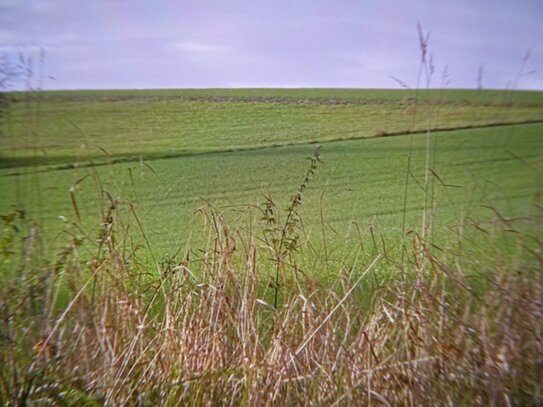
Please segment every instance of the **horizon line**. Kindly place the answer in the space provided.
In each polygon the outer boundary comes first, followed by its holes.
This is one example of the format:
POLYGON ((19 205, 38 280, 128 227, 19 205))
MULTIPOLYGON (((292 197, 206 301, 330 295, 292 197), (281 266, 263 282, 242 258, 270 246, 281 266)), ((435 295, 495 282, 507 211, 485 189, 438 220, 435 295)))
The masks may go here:
POLYGON ((515 92, 543 92, 543 89, 522 89, 500 88, 453 87, 440 87, 416 88, 394 87, 347 87, 309 86, 246 86, 239 87, 140 87, 118 88, 110 88, 104 87, 88 88, 84 87, 78 88, 62 88, 42 89, 34 88, 26 89, 6 90, 2 93, 51 92, 60 92, 65 91, 69 92, 86 91, 165 91, 169 90, 173 91, 178 90, 236 90, 356 90, 360 91, 369 90, 413 91, 441 90, 460 91, 492 91, 515 92))

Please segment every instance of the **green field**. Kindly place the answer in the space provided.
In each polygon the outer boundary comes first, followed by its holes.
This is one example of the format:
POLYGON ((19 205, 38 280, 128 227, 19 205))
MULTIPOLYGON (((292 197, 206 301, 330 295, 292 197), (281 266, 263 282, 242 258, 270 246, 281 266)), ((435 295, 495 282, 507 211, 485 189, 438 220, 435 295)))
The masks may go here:
POLYGON ((72 221, 74 213, 68 190, 79 180, 76 197, 86 230, 98 229, 101 219, 96 177, 105 184, 102 188, 125 205, 132 203, 158 258, 184 248, 193 226, 195 210, 209 202, 234 220, 241 208, 263 203, 263 194, 271 196, 282 209, 303 180, 309 154, 321 143, 323 162, 304 197, 302 209, 306 234, 321 242, 323 237, 341 245, 356 224, 364 233, 371 224, 393 240, 400 236, 403 221, 407 160, 411 154, 411 171, 405 216, 407 229, 421 228, 422 207, 430 205, 423 191, 427 153, 434 173, 430 177, 435 205, 433 228, 436 238, 447 241, 450 227, 469 217, 486 223, 495 213, 482 205, 494 207, 509 217, 528 211, 535 193, 540 191, 543 151, 542 124, 503 125, 509 123, 543 120, 543 94, 536 92, 421 91, 416 108, 410 91, 304 90, 189 90, 185 91, 138 91, 48 92, 41 94, 16 94, 9 111, 2 142, 0 189, 4 192, 0 212, 7 213, 16 204, 22 204, 42 225, 51 245, 59 244, 56 236, 65 226, 60 216, 72 221), (429 133, 401 135, 402 131, 431 129, 429 133), (472 129, 434 131, 454 127, 472 129), (395 137, 376 137, 396 132, 395 137))
POLYGON ((315 90, 221 90, 188 91, 48 92, 41 94, 15 94, 9 114, 9 129, 0 142, 1 167, 18 167, 30 164, 37 165, 96 162, 132 159, 156 159, 207 152, 257 148, 304 143, 366 138, 409 130, 441 129, 543 120, 543 103, 540 92, 524 92, 422 91, 418 94, 411 91, 315 90), (415 95, 420 99, 415 107, 415 95))

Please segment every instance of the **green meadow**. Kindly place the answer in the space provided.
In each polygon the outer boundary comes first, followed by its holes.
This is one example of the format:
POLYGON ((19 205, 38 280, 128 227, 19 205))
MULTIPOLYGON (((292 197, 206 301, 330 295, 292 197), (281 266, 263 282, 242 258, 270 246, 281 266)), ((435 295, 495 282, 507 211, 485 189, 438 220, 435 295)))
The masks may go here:
POLYGON ((458 91, 314 90, 195 90, 189 91, 123 91, 49 92, 34 94, 13 94, 8 119, 9 127, 1 141, 2 167, 18 167, 28 165, 50 165, 66 163, 102 162, 131 159, 156 159, 199 153, 270 147, 304 143, 318 143, 347 139, 357 139, 416 130, 441 129, 542 120, 541 94, 537 92, 458 91))
POLYGON ((51 245, 58 244, 58 234, 75 215, 70 193, 71 187, 86 230, 99 229, 102 189, 121 202, 125 210, 131 203, 158 258, 184 248, 199 217, 193 212, 209 203, 234 220, 247 207, 261 204, 268 195, 283 210, 305 176, 307 159, 319 144, 322 148, 322 162, 303 196, 304 233, 318 240, 329 239, 332 247, 352 241, 353 225, 363 232, 370 226, 396 240, 404 228, 418 230, 424 207, 432 207, 434 237, 446 241, 451 227, 469 217, 485 223, 495 215, 490 206, 512 217, 528 210, 541 186, 542 144, 543 96, 539 92, 455 91, 413 91, 359 90, 188 90, 184 91, 109 91, 53 92, 14 95, 2 139, 0 184, 3 194, 0 211, 6 213, 19 203, 40 223, 51 245), (432 199, 424 191, 426 159, 431 169, 432 199), (410 160, 407 194, 405 188, 408 156, 410 160), (421 133, 404 134, 414 130, 421 133))

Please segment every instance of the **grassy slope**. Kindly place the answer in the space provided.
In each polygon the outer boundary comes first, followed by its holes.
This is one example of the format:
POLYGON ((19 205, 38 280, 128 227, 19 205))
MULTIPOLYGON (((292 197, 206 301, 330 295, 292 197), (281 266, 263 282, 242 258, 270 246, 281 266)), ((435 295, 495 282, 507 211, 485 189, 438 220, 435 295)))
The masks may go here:
MULTIPOLYGON (((324 145, 323 155, 325 162, 306 194, 303 206, 305 230, 313 239, 320 240, 320 207, 325 211, 325 235, 335 243, 344 242, 346 232, 354 233, 351 221, 357 222, 364 232, 370 223, 394 239, 400 235, 407 156, 411 139, 415 143, 407 215, 407 228, 420 227, 424 197, 419 186, 424 182, 425 134, 366 140, 340 140, 344 138, 373 136, 378 132, 412 128, 415 107, 401 103, 414 92, 382 90, 255 90, 98 91, 50 92, 31 96, 36 99, 29 104, 18 102, 11 106, 11 121, 2 140, 0 182, 4 197, 0 202, 0 213, 6 213, 17 200, 25 204, 52 238, 64 227, 58 216, 74 219, 68 191, 74 183, 88 175, 77 190, 77 198, 86 228, 97 231, 100 221, 99 193, 95 178, 99 176, 104 189, 123 202, 132 202, 158 255, 173 252, 184 245, 190 232, 194 209, 208 201, 235 217, 238 206, 262 203, 262 193, 270 194, 281 209, 301 182, 308 163, 304 159, 316 147, 305 142, 339 140, 324 145), (147 161, 30 174, 35 164, 82 163, 109 159, 99 147, 113 156, 143 156, 147 161), (211 101, 211 96, 237 98, 232 101, 211 101), (5 176, 14 172, 19 176, 5 176)), ((496 206, 513 216, 528 209, 531 197, 541 188, 535 180, 540 173, 543 147, 542 124, 436 133, 430 137, 436 152, 434 169, 443 181, 463 188, 443 188, 436 179, 436 192, 439 205, 434 223, 442 232, 465 216, 490 218, 492 213, 481 204, 496 206)), ((543 118, 543 97, 541 92, 456 91, 421 91, 424 100, 446 99, 446 104, 420 102, 416 118, 417 127, 446 127, 543 118)), ((58 241, 53 239, 48 242, 55 247, 58 241)), ((25 94, 16 94, 22 101, 25 94)))
POLYGON ((152 159, 206 152, 342 139, 371 137, 386 132, 395 132, 413 129, 442 128, 531 120, 543 120, 543 97, 539 92, 499 93, 495 92, 437 91, 421 94, 432 103, 421 102, 415 115, 415 106, 401 102, 414 93, 405 91, 307 90, 246 90, 208 91, 160 91, 157 95, 149 91, 48 93, 33 95, 34 100, 28 105, 23 101, 14 103, 10 112, 9 128, 0 142, 0 165, 5 168, 41 164, 81 163, 91 161, 105 161, 127 157, 152 159), (234 97, 233 101, 212 101, 211 94, 221 97, 234 97), (435 100, 441 96, 444 104, 436 104, 435 100))
MULTIPOLYGON (((139 163, 126 163, 96 168, 106 191, 125 202, 132 201, 158 255, 174 252, 186 242, 195 209, 209 201, 234 219, 237 215, 237 205, 257 204, 263 202, 262 193, 271 194, 281 209, 301 182, 307 166, 304 158, 312 153, 314 145, 296 145, 262 150, 227 152, 149 161, 154 171, 139 163)), ((520 215, 529 210, 533 196, 541 187, 543 140, 540 135, 543 125, 530 125, 436 133, 430 140, 437 143, 435 171, 445 183, 461 187, 442 187, 436 180, 436 194, 439 204, 434 221, 441 236, 450 236, 449 226, 468 216, 483 222, 494 217, 492 211, 480 206, 484 204, 498 208, 507 216, 520 215)), ((324 161, 306 194, 302 208, 306 230, 319 241, 320 229, 319 221, 320 194, 324 192, 323 206, 328 238, 340 246, 350 228, 351 221, 356 221, 366 234, 368 224, 375 224, 389 238, 399 237, 402 218, 406 160, 411 136, 327 143, 323 148, 324 161)), ((74 170, 51 171, 39 174, 0 178, 0 187, 12 200, 18 190, 24 201, 33 203, 35 213, 42 207, 46 230, 60 230, 62 225, 57 216, 73 217, 68 191, 72 184, 86 175, 91 175, 81 183, 77 195, 82 215, 87 219, 86 225, 96 230, 99 222, 99 209, 93 169, 83 168, 74 170), (40 206, 36 190, 38 182, 42 189, 40 206)), ((407 216, 409 228, 419 228, 424 198, 419 185, 423 183, 426 137, 414 134, 412 171, 416 181, 411 181, 407 216)), ((11 200, 2 200, 0 211, 7 212, 11 200)))

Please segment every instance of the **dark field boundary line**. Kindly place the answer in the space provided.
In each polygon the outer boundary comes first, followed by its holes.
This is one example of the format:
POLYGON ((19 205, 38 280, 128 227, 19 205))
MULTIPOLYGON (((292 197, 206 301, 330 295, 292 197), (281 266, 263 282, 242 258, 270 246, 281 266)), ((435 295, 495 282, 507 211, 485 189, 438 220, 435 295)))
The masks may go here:
POLYGON ((393 137, 414 134, 423 134, 427 133, 459 131, 463 130, 478 129, 522 125, 539 124, 543 123, 543 119, 536 119, 532 120, 528 120, 505 122, 492 123, 475 125, 456 126, 414 130, 405 130, 390 132, 383 131, 376 135, 363 138, 366 139, 393 137))
POLYGON ((436 128, 416 130, 405 130, 390 132, 384 132, 371 136, 363 136, 341 137, 320 141, 316 140, 312 141, 295 142, 242 148, 237 148, 199 152, 181 152, 168 154, 168 153, 157 155, 148 155, 140 154, 132 156, 123 156, 113 157, 107 161, 98 162, 70 163, 36 169, 32 171, 18 172, 14 172, 2 175, 5 177, 36 173, 42 173, 56 171, 87 168, 134 162, 148 162, 158 160, 186 157, 204 156, 217 154, 232 153, 250 151, 257 151, 284 147, 306 145, 329 144, 344 141, 365 140, 431 133, 451 132, 474 129, 494 128, 523 125, 542 124, 543 119, 536 120, 528 120, 512 122, 505 122, 440 128, 436 128))

